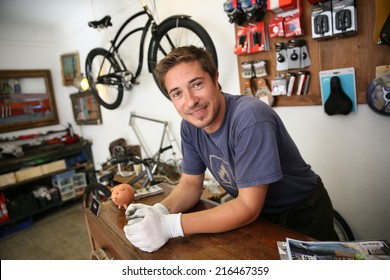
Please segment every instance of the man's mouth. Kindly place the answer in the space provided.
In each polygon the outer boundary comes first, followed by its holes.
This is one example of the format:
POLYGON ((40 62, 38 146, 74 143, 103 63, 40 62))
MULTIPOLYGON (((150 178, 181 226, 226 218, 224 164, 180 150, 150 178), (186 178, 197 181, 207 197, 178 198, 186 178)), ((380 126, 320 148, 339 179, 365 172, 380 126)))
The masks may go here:
POLYGON ((202 106, 202 107, 195 111, 189 113, 190 116, 196 116, 200 114, 205 111, 205 110, 207 106, 202 106))

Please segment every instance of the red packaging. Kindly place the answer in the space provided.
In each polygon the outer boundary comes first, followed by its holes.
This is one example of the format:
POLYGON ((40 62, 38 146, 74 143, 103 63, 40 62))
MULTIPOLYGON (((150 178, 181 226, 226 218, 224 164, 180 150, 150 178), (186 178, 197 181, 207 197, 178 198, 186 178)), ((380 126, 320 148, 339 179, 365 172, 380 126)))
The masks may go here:
POLYGON ((248 45, 248 35, 249 37, 248 31, 248 27, 238 27, 237 32, 236 39, 236 43, 234 49, 234 53, 239 55, 241 54, 245 54, 249 52, 248 45))
POLYGON ((269 31, 269 35, 271 38, 284 37, 285 37, 284 26, 284 19, 281 17, 276 17, 274 18, 270 18, 268 27, 269 31))
POLYGON ((303 31, 301 23, 301 18, 299 14, 295 15, 284 18, 284 25, 285 37, 290 38, 290 37, 301 36, 303 35, 303 31))
POLYGON ((268 0, 267 3, 267 9, 277 14, 295 9, 297 8, 297 0, 268 0))

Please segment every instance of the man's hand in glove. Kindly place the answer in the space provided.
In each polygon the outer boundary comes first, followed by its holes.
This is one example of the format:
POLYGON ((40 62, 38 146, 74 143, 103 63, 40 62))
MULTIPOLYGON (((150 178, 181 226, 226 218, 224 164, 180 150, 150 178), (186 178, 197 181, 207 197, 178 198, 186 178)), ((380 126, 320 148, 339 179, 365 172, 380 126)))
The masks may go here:
POLYGON ((133 224, 131 219, 128 223, 129 224, 124 226, 124 231, 127 238, 131 243, 142 251, 151 252, 158 250, 161 247, 171 238, 182 236, 184 236, 181 221, 181 213, 177 214, 164 214, 156 207, 145 207, 141 210, 144 217, 142 221, 133 224))
POLYGON ((125 212, 125 215, 127 220, 139 218, 143 218, 145 216, 144 211, 145 213, 145 209, 153 207, 165 215, 168 215, 169 213, 168 209, 162 204, 161 203, 157 203, 152 206, 140 203, 133 203, 128 206, 125 212))

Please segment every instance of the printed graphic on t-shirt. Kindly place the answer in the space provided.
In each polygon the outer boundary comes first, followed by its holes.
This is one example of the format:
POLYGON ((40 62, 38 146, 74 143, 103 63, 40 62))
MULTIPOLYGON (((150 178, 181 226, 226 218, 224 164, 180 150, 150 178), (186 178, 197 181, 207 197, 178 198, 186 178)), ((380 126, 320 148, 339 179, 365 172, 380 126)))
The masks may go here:
POLYGON ((228 163, 222 159, 216 156, 212 155, 209 156, 210 164, 210 171, 218 182, 226 189, 232 189, 230 190, 236 193, 237 191, 233 183, 234 177, 233 173, 228 163))

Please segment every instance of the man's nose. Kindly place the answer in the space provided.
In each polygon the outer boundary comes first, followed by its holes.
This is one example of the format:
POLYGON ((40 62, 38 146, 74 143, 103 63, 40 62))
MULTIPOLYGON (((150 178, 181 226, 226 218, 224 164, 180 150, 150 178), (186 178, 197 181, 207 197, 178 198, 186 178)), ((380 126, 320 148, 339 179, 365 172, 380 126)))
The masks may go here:
POLYGON ((193 107, 198 104, 199 100, 198 96, 191 90, 188 90, 185 94, 186 102, 187 106, 191 108, 192 107, 193 107))

